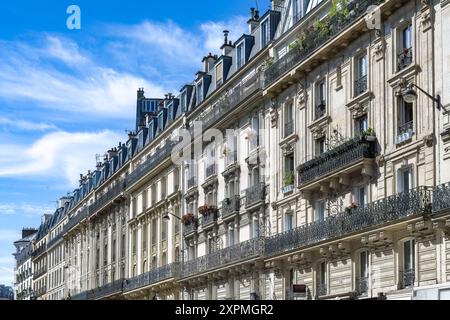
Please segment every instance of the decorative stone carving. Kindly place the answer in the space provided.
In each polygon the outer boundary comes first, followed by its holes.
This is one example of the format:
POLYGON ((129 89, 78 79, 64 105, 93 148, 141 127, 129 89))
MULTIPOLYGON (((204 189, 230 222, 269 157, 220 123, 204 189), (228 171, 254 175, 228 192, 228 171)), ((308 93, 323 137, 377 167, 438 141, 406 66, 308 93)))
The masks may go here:
POLYGON ((278 124, 278 112, 277 108, 272 107, 270 110, 270 119, 272 128, 276 128, 278 124))
POLYGON ((379 37, 373 47, 373 56, 375 60, 375 61, 379 61, 383 59, 384 59, 385 55, 386 46, 386 42, 384 37, 379 37))
POLYGON ((325 132, 325 128, 321 126, 318 126, 313 128, 312 127, 311 132, 312 134, 314 139, 319 139, 325 137, 326 133, 325 132))
POLYGON ((425 136, 423 139, 424 146, 428 147, 432 147, 434 143, 434 138, 432 134, 425 136))
POLYGON ((299 109, 303 109, 306 106, 307 94, 303 86, 299 85, 299 89, 298 89, 296 97, 297 101, 297 106, 299 109))
POLYGON ((425 32, 429 30, 432 26, 432 17, 431 8, 429 4, 429 1, 426 1, 422 0, 422 3, 424 6, 421 11, 420 26, 421 24, 422 32, 425 32))

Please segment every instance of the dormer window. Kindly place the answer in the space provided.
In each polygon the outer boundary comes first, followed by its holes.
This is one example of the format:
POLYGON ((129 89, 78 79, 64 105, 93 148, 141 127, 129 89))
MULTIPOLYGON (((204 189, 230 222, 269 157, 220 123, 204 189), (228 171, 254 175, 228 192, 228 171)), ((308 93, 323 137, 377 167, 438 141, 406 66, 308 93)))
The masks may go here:
POLYGON ((164 128, 163 119, 163 115, 161 112, 158 117, 158 129, 162 131, 164 128))
POLYGON ((243 42, 239 44, 236 49, 236 53, 237 69, 240 69, 245 63, 245 50, 244 52, 245 47, 245 43, 243 42))
POLYGON ((270 41, 270 30, 269 19, 265 19, 261 24, 261 47, 264 48, 270 41))
POLYGON ((219 87, 223 82, 223 62, 220 62, 216 67, 216 86, 219 87))
POLYGON ((203 98, 203 81, 200 81, 197 85, 197 104, 200 104, 203 100, 204 96, 203 98))
POLYGON ((185 90, 181 95, 181 106, 183 111, 186 111, 187 109, 187 94, 185 90))

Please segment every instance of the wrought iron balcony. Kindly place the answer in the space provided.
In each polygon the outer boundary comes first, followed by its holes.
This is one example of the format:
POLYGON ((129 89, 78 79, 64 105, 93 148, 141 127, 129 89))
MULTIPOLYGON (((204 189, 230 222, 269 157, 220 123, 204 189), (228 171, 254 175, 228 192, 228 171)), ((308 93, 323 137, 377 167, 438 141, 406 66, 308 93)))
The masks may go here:
POLYGON ((172 141, 168 141, 164 146, 159 149, 152 155, 148 157, 145 161, 135 168, 135 170, 128 175, 126 179, 126 185, 128 189, 147 174, 155 167, 167 158, 169 158, 174 147, 177 143, 172 141))
POLYGON ((123 287, 124 279, 120 279, 118 280, 117 280, 97 288, 91 290, 87 292, 87 299, 90 300, 97 300, 122 293, 123 287))
POLYGON ((84 291, 79 293, 72 295, 74 296, 70 295, 69 298, 71 300, 88 300, 88 292, 86 291, 84 291))
POLYGON ((62 240, 63 236, 63 232, 61 232, 57 235, 47 243, 47 248, 51 248, 52 246, 56 244, 60 241, 62 240))
POLYGON ((202 216, 200 222, 201 220, 201 225, 203 229, 204 229, 210 226, 215 222, 217 221, 218 217, 218 212, 216 207, 214 210, 203 215, 202 216))
POLYGON ((35 271, 33 275, 33 279, 36 279, 42 276, 47 273, 47 267, 43 267, 39 269, 40 270, 35 271))
POLYGON ((123 291, 126 292, 132 291, 141 288, 155 284, 159 282, 167 280, 172 278, 176 278, 179 276, 180 268, 180 262, 175 262, 170 264, 157 268, 151 270, 143 274, 139 275, 124 282, 123 291))
POLYGON ((361 77, 355 81, 355 87, 354 92, 355 90, 355 96, 357 96, 367 91, 368 87, 368 82, 367 75, 361 77))
POLYGON ((326 104, 324 101, 315 107, 315 120, 317 120, 324 116, 326 113, 326 104))
POLYGON ((33 259, 37 257, 43 253, 46 252, 47 248, 47 244, 43 244, 37 248, 36 249, 32 251, 31 256, 33 259))
MULTIPOLYGON (((201 122, 202 126, 203 132, 211 127, 226 116, 237 106, 249 97, 262 89, 260 73, 256 73, 243 83, 240 84, 232 90, 228 91, 229 92, 219 98, 212 108, 207 113, 195 120, 201 122)), ((189 129, 192 136, 194 133, 194 129, 192 126, 189 129)))
POLYGON ((359 296, 360 295, 367 295, 368 291, 368 277, 361 277, 356 280, 356 290, 359 296))
POLYGON ((413 63, 413 49, 411 48, 406 48, 402 50, 404 51, 398 55, 398 63, 397 61, 399 71, 404 69, 413 63))
POLYGON ((356 137, 349 140, 336 147, 299 166, 298 173, 299 187, 302 188, 304 184, 311 183, 311 182, 330 175, 333 171, 341 170, 362 160, 368 158, 375 158, 376 142, 374 141, 369 141, 364 137, 356 137))
POLYGON ((216 165, 214 164, 210 164, 212 165, 207 166, 206 171, 206 177, 208 178, 216 174, 216 165))
POLYGON ((412 215, 429 213, 431 210, 431 190, 427 187, 418 187, 407 192, 394 195, 371 203, 364 206, 353 209, 331 216, 325 220, 313 222, 267 238, 265 244, 265 252, 267 256, 275 255, 294 250, 298 250, 305 247, 322 242, 350 235, 351 233, 362 232, 367 229, 391 223, 405 218, 412 215))
POLYGON ((240 208, 240 196, 238 195, 232 196, 234 197, 224 199, 222 202, 222 219, 225 219, 239 212, 240 208))
POLYGON ((349 3, 347 8, 349 13, 347 16, 337 15, 328 22, 328 32, 324 33, 323 31, 317 29, 312 25, 304 31, 304 37, 300 46, 291 50, 280 59, 272 64, 264 73, 264 86, 267 87, 269 86, 294 67, 302 62, 312 55, 315 51, 326 44, 332 39, 340 35, 348 28, 356 22, 366 16, 369 6, 380 4, 384 0, 354 0, 349 3))
POLYGON ((183 234, 185 237, 195 233, 197 231, 198 225, 198 221, 196 218, 195 220, 188 224, 183 224, 183 234))
POLYGON ((63 234, 65 234, 66 233, 77 225, 81 223, 83 220, 89 216, 89 206, 86 206, 82 208, 78 214, 69 218, 68 222, 64 225, 63 230, 63 234))
POLYGON ((93 215, 113 201, 119 196, 123 193, 122 192, 126 189, 126 182, 124 179, 120 179, 115 185, 106 192, 98 197, 95 201, 94 203, 89 206, 89 215, 93 215))
POLYGON ((450 210, 450 183, 446 183, 435 187, 433 190, 433 213, 440 213, 446 210, 450 210))
POLYGON ((263 253, 263 246, 261 246, 261 238, 253 238, 253 239, 246 241, 240 243, 211 253, 195 259, 185 262, 181 271, 181 277, 188 277, 200 273, 206 272, 217 268, 247 260, 261 256, 263 253))
POLYGON ((292 134, 293 134, 294 130, 294 121, 287 121, 289 122, 285 123, 284 130, 284 137, 286 137, 292 134))
POLYGON ((396 143, 398 144, 404 142, 408 140, 413 136, 414 132, 414 123, 415 122, 411 121, 399 125, 398 128, 397 138, 396 143))
POLYGON ((263 183, 258 183, 251 187, 246 189, 245 194, 246 197, 245 206, 248 207, 252 206, 265 199, 265 184, 263 183))
POLYGON ((197 184, 197 182, 196 177, 192 177, 188 179, 187 184, 188 189, 195 187, 197 184))
POLYGON ((415 269, 410 269, 406 270, 400 271, 400 287, 401 289, 413 287, 414 286, 415 276, 415 269))

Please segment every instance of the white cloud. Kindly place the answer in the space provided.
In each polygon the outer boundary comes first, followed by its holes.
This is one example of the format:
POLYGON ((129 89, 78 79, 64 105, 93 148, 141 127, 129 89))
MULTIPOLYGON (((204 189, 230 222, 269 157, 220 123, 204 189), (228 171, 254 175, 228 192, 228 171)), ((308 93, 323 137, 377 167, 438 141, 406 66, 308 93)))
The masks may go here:
POLYGON ((73 187, 77 187, 79 174, 87 171, 95 166, 95 154, 102 154, 108 149, 114 146, 123 136, 119 134, 108 130, 104 130, 99 132, 86 132, 70 133, 62 131, 58 131, 46 134, 31 145, 21 145, 5 147, 0 144, 0 157, 5 158, 0 164, 0 176, 28 176, 26 177, 35 176, 50 178, 64 178, 73 187), (22 150, 19 154, 16 150, 22 150), (16 155, 21 154, 20 159, 16 155))
MULTIPOLYGON (((8 215, 21 214, 27 216, 32 216, 36 215, 40 216, 46 213, 53 213, 55 209, 50 206, 46 206, 38 205, 27 203, 0 203, 0 215, 8 215)), ((1 235, 0 238, 1 240, 1 235)))
POLYGON ((33 122, 25 120, 18 120, 0 116, 0 125, 2 125, 21 130, 28 131, 45 131, 58 128, 55 125, 43 122, 33 122))
POLYGON ((160 86, 132 74, 121 72, 97 62, 82 54, 77 44, 70 40, 54 37, 45 37, 43 44, 35 46, 14 42, 0 42, 0 96, 5 99, 33 102, 43 109, 52 109, 63 112, 78 113, 110 118, 132 118, 134 114, 136 89, 143 86, 151 95, 162 96, 165 91, 160 86), (53 64, 58 61, 72 68, 59 68, 53 64))

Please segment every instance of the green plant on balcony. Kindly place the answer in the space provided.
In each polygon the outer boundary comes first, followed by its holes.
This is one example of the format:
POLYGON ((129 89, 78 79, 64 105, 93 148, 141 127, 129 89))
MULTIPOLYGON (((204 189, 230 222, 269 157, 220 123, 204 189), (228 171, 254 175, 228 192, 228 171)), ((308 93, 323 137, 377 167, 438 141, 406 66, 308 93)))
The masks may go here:
POLYGON ((273 65, 274 61, 273 57, 268 56, 264 61, 265 62, 263 62, 261 67, 262 71, 264 71, 268 69, 273 65))
POLYGON ((336 18, 340 20, 345 19, 349 16, 348 4, 348 0, 333 0, 332 2, 332 6, 330 10, 329 15, 330 19, 336 18))
POLYGON ((320 20, 316 20, 314 23, 314 29, 317 31, 320 38, 324 38, 328 36, 331 32, 331 25, 330 18, 328 17, 323 18, 325 19, 320 20))
POLYGON ((305 49, 306 45, 306 35, 305 33, 301 33, 297 39, 289 45, 289 50, 301 50, 305 49))
POLYGON ((326 38, 332 33, 333 23, 347 19, 350 13, 348 9, 348 0, 333 0, 332 5, 328 14, 326 17, 320 20, 319 19, 314 22, 314 29, 317 31, 320 38, 326 38))
POLYGON ((217 207, 212 205, 204 204, 198 208, 199 213, 203 216, 206 216, 210 214, 214 214, 217 213, 217 207))
POLYGON ((283 178, 283 183, 284 187, 289 186, 294 184, 295 177, 294 172, 288 172, 287 174, 286 172, 283 178))
POLYGON ((373 128, 370 127, 363 131, 361 135, 368 141, 375 141, 376 137, 376 136, 375 132, 373 128))

